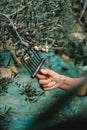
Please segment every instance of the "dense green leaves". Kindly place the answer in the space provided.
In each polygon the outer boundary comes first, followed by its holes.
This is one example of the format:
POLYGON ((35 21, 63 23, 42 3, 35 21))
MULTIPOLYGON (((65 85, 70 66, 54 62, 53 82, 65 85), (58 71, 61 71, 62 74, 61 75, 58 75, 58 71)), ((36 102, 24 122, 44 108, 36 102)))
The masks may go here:
MULTIPOLYGON (((24 40, 29 42, 33 40, 35 40, 38 46, 45 47, 46 45, 51 46, 50 50, 54 51, 56 47, 56 49, 60 47, 62 49, 58 50, 58 54, 61 54, 62 52, 74 57, 75 58, 77 57, 77 53, 80 57, 79 53, 78 46, 76 52, 73 48, 73 45, 74 44, 79 44, 80 47, 82 43, 83 45, 83 41, 80 41, 80 42, 73 39, 73 43, 72 40, 72 38, 68 36, 70 35, 69 34, 75 31, 72 29, 76 27, 74 26, 78 23, 80 15, 81 12, 85 1, 80 0, 73 0, 75 1, 69 0, 24 0, 1 0, 0 3, 0 10, 1 14, 0 25, 0 44, 5 43, 10 39, 11 42, 15 44, 20 43, 20 41, 19 37, 17 37, 15 33, 15 29, 17 30, 19 34, 24 40), (10 21, 9 23, 9 18, 11 19, 14 25, 14 27, 12 27, 12 23, 10 21), (75 56, 74 54, 73 56, 72 49, 73 49, 74 51, 75 56), (6 16, 2 14, 6 14, 7 18, 6 16), (67 48, 67 51, 65 51, 66 49, 64 48, 67 48), (69 46, 69 50, 68 48, 69 46)), ((84 55, 82 60, 82 58, 79 59, 82 61, 84 60, 84 55)))

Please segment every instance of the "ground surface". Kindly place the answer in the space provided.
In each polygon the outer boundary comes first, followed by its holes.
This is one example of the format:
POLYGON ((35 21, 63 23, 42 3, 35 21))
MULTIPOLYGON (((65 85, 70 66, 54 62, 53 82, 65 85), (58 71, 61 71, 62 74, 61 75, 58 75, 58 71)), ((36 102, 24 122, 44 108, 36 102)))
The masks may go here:
MULTIPOLYGON (((37 95, 32 98, 37 99, 35 102, 29 101, 31 100, 26 100, 26 96, 27 97, 25 94, 21 95, 20 93, 23 89, 23 85, 30 84, 34 89, 35 87, 37 92, 38 90, 40 94, 41 93, 43 92, 38 84, 37 80, 35 79, 31 79, 30 75, 29 74, 25 68, 21 67, 22 68, 18 68, 19 75, 13 80, 13 84, 8 86, 7 93, 4 95, 0 96, 0 110, 1 112, 4 111, 6 105, 6 109, 10 107, 11 107, 11 109, 5 119, 1 118, 0 119, 0 126, 5 130, 25 130, 32 125, 33 122, 38 121, 37 120, 39 116, 43 122, 43 126, 42 127, 58 123, 65 122, 71 119, 75 118, 75 119, 81 114, 83 118, 86 117, 87 117, 87 113, 86 109, 87 105, 86 106, 87 98, 87 97, 79 97, 75 96, 72 98, 73 97, 69 95, 67 96, 66 92, 62 90, 58 89, 53 90, 48 92, 48 91, 43 93, 42 95, 37 96, 37 95), (20 84, 20 87, 18 87, 17 83, 20 84), (43 117, 43 113, 45 114, 44 119, 43 117), (55 102, 56 104, 56 105, 54 104, 55 102)), ((45 53, 41 56, 46 58, 46 64, 43 66, 46 68, 50 68, 56 71, 57 72, 73 77, 77 77, 78 75, 78 69, 71 63, 67 64, 62 61, 59 57, 54 54, 55 53, 49 52, 51 53, 45 53), (64 70, 60 69, 64 66, 66 66, 70 69, 66 70, 64 70)), ((39 126, 37 122, 36 125, 39 126)), ((39 130, 39 128, 36 129, 39 130)), ((41 130, 41 126, 40 129, 41 130)))

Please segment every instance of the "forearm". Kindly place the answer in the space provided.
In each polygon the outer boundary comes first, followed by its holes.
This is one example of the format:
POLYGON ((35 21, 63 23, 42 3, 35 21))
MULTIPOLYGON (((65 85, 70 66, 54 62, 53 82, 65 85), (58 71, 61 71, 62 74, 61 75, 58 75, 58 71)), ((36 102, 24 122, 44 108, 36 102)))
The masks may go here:
MULTIPOLYGON (((85 80, 85 77, 76 78, 72 78, 64 76, 62 76, 62 84, 60 88, 65 89, 63 90, 68 90, 73 88, 73 87, 77 85, 81 82, 85 80)), ((79 96, 83 96, 87 95, 87 84, 84 85, 78 90, 77 95, 79 96)))
MULTIPOLYGON (((56 88, 60 88, 65 90, 69 90, 74 88, 75 87, 83 81, 85 81, 86 77, 85 79, 85 76, 83 76, 79 78, 71 78, 67 76, 63 75, 61 75, 51 70, 45 69, 46 70, 42 69, 36 76, 38 79, 39 84, 43 87, 41 88, 46 91, 51 90, 56 88)), ((87 95, 87 82, 86 84, 79 88, 78 92, 77 93, 78 96, 83 96, 87 95)))
POLYGON ((79 96, 86 96, 87 94, 87 81, 79 90, 77 94, 79 96))

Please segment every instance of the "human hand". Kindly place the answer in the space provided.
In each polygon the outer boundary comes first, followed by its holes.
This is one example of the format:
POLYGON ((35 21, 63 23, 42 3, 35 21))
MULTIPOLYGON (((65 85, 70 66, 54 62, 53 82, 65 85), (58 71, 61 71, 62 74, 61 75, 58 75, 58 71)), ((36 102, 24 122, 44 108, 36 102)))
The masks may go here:
POLYGON ((47 69, 41 69, 39 73, 36 74, 36 78, 37 78, 39 83, 41 86, 43 90, 50 90, 60 87, 63 83, 63 75, 61 75, 51 70, 47 69))

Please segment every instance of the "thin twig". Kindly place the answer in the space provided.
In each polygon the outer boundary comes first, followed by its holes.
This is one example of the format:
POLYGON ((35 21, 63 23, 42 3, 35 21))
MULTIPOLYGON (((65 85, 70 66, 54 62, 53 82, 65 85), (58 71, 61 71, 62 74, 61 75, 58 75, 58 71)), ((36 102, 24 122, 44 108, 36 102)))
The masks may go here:
POLYGON ((84 4, 83 9, 82 11, 79 19, 80 23, 84 29, 84 27, 83 24, 81 20, 84 15, 85 12, 87 7, 87 0, 86 0, 84 4))
MULTIPOLYGON (((2 13, 0 13, 0 15, 1 15, 7 18, 10 22, 13 28, 15 26, 12 20, 12 19, 9 18, 9 15, 2 13)), ((16 29, 15 31, 16 33, 21 42, 23 42, 23 39, 22 38, 17 31, 16 29)))

